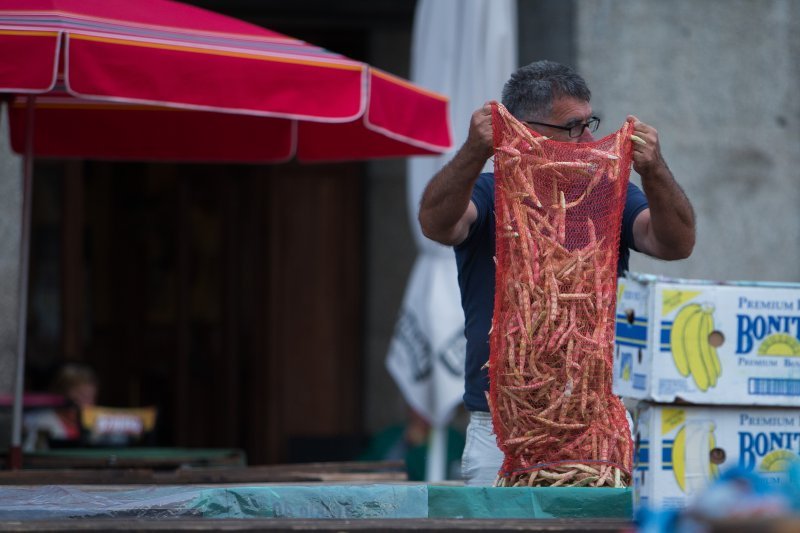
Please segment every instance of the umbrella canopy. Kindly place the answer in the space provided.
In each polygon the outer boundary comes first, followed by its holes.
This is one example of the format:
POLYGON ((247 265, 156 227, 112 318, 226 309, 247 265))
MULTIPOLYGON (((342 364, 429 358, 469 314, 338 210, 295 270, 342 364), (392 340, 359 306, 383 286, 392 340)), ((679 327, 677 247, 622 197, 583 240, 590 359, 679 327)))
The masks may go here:
POLYGON ((0 0, 0 92, 15 95, 10 111, 12 146, 17 153, 25 150, 27 95, 35 95, 35 129, 31 146, 34 155, 43 156, 145 160, 275 162, 296 158, 302 161, 328 161, 443 153, 452 145, 446 98, 365 64, 284 35, 213 12, 167 0, 138 0, 134 2, 110 2, 106 0, 0 0))

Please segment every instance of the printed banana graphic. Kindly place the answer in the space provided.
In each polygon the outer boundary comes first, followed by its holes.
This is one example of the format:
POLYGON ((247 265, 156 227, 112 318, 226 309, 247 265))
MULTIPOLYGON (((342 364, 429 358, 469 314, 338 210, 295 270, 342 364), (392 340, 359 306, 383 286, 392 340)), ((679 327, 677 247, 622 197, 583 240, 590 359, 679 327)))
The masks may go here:
POLYGON ((685 487, 685 434, 684 427, 681 427, 676 436, 673 443, 672 454, 672 459, 673 473, 676 481, 681 491, 686 492, 685 487))
POLYGON ((688 423, 680 429, 676 435, 673 445, 672 454, 673 473, 679 487, 684 493, 691 494, 698 492, 708 485, 718 474, 718 467, 710 462, 710 452, 715 446, 714 423, 709 421, 688 423))
POLYGON ((768 453, 762 460, 758 470, 769 472, 786 472, 792 464, 798 461, 798 455, 792 451, 785 449, 777 449, 768 453))
POLYGON ((688 319, 701 310, 699 304, 690 304, 682 308, 677 314, 672 327, 670 338, 671 351, 676 368, 682 376, 688 377, 690 373, 688 359, 683 338, 688 320, 688 319))
POLYGON ((677 314, 672 327, 670 338, 670 343, 673 360, 679 373, 685 377, 691 375, 698 389, 705 391, 717 384, 718 378, 722 371, 716 348, 709 343, 709 335, 714 329, 713 308, 695 303, 684 306, 677 314))
POLYGON ((710 342, 710 336, 714 329, 713 310, 702 310, 704 322, 701 327, 699 342, 701 346, 702 355, 703 359, 713 375, 713 381, 712 386, 715 386, 722 371, 721 365, 716 348, 710 342))

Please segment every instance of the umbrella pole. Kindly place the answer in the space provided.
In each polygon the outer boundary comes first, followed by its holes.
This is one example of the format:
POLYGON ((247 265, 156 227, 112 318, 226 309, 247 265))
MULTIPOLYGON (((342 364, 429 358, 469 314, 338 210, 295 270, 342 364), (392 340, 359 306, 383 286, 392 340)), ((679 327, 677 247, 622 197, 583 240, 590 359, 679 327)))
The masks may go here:
POLYGON ((23 163, 22 210, 18 299, 19 310, 18 315, 17 359, 15 372, 11 443, 8 456, 10 469, 17 470, 22 468, 22 451, 21 446, 24 376, 24 372, 26 348, 29 258, 32 202, 32 187, 33 177, 32 173, 33 155, 35 96, 30 94, 27 98, 26 111, 26 129, 25 150, 23 163))

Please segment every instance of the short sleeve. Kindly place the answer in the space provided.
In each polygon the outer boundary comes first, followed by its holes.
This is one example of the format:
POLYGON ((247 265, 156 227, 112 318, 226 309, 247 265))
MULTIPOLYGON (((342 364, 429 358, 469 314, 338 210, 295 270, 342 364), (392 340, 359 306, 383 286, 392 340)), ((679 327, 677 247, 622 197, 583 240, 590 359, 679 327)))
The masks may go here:
POLYGON ((648 201, 642 190, 633 183, 629 182, 622 221, 621 244, 621 248, 630 248, 639 251, 634 242, 633 229, 634 222, 639 213, 648 207, 648 201))
POLYGON ((473 240, 475 235, 483 233, 489 229, 493 230, 495 228, 490 228, 492 216, 490 216, 494 208, 494 175, 491 173, 483 173, 479 177, 474 186, 471 198, 477 209, 477 217, 470 227, 469 232, 466 238, 463 242, 456 246, 456 250, 466 246, 473 240))

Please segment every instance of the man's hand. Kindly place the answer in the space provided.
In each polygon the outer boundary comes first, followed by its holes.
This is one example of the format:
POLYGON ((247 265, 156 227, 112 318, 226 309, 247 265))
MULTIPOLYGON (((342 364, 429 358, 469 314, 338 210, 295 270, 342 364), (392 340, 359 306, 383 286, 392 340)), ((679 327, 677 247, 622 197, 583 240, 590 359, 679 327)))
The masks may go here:
POLYGON ((467 139, 450 162, 435 174, 423 192, 418 217, 424 235, 433 240, 446 245, 455 245, 460 243, 467 237, 470 225, 477 219, 477 209, 470 199, 473 187, 485 163, 494 154, 493 145, 492 114, 491 104, 487 102, 472 114, 467 139))
POLYGON ((644 144, 637 142, 633 142, 633 169, 644 178, 649 176, 667 166, 661 153, 657 129, 640 121, 637 117, 630 115, 626 119, 633 124, 633 134, 645 142, 644 144))
POLYGON ((487 102, 472 114, 467 139, 465 143, 465 148, 472 152, 477 156, 480 156, 484 161, 493 155, 493 140, 492 117, 492 111, 490 102, 487 102))

